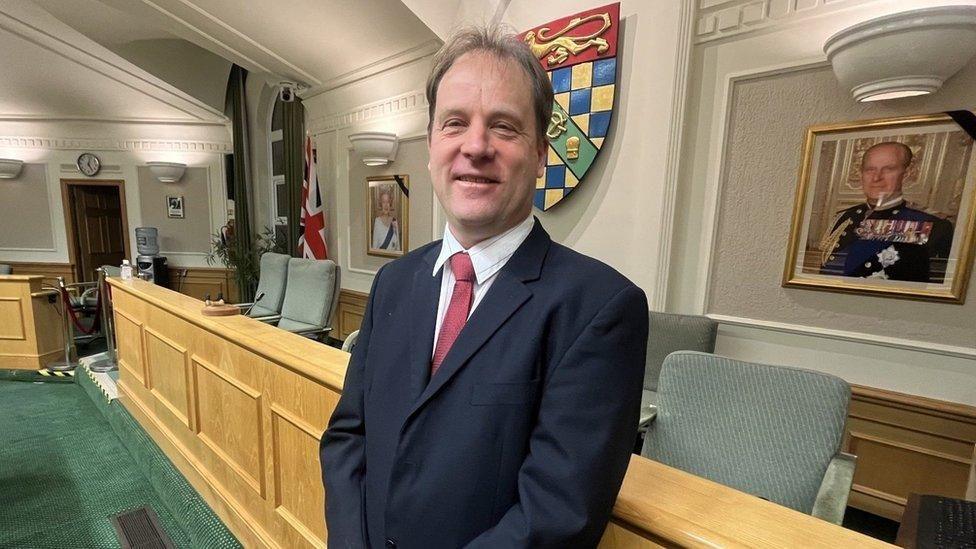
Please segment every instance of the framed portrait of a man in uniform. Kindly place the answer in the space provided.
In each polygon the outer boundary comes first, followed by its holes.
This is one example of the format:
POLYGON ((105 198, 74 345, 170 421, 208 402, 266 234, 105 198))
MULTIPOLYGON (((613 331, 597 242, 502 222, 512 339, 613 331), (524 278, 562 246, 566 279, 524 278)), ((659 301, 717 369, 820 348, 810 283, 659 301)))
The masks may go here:
POLYGON ((976 154, 973 138, 948 115, 938 114, 811 127, 808 129, 793 214, 790 242, 784 271, 783 286, 963 303, 972 263, 976 217, 976 154))
POLYGON ((366 251, 368 255, 387 257, 401 257, 408 249, 408 192, 409 177, 405 175, 367 177, 366 208, 366 251))

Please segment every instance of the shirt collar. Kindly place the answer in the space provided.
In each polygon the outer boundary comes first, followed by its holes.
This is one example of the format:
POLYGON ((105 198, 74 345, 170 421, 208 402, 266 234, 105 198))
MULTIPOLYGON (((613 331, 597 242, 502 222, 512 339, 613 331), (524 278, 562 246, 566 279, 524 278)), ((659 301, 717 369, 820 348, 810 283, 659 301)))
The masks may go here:
POLYGON ((434 264, 432 276, 436 276, 438 272, 447 260, 456 253, 466 251, 470 256, 478 285, 482 283, 500 270, 529 235, 534 225, 534 218, 531 214, 521 223, 500 234, 485 240, 466 250, 454 236, 450 229, 449 225, 445 225, 444 235, 440 253, 434 264))
POLYGON ((898 205, 904 201, 903 195, 899 195, 895 197, 884 201, 879 204, 876 200, 873 204, 869 200, 867 203, 870 209, 877 211, 886 210, 898 205))

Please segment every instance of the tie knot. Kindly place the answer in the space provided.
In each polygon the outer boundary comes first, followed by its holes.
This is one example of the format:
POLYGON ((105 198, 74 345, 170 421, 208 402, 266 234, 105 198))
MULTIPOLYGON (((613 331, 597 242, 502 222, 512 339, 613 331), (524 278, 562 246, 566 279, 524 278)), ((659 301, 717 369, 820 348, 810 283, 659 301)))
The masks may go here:
POLYGON ((461 281, 470 282, 474 281, 474 269, 469 254, 462 252, 457 252, 450 259, 452 272, 456 280, 461 281))

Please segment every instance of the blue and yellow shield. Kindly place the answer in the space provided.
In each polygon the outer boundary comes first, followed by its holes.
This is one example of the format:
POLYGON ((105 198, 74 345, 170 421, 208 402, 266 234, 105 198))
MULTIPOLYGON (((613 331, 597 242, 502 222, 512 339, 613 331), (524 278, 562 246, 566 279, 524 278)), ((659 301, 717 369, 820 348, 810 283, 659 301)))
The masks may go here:
POLYGON ((521 36, 549 74, 555 94, 552 117, 545 132, 549 141, 548 158, 543 176, 537 180, 534 205, 541 210, 548 210, 567 196, 580 185, 602 147, 608 132, 614 101, 617 66, 617 42, 619 23, 619 2, 562 18, 526 31, 521 36))

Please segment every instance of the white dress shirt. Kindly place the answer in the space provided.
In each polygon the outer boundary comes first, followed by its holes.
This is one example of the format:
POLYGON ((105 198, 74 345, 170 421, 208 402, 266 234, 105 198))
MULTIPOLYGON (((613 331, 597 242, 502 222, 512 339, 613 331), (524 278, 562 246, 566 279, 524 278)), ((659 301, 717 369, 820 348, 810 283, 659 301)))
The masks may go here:
POLYGON ((496 278, 498 273, 528 236, 534 225, 534 217, 530 214, 524 221, 503 233, 483 241, 465 250, 452 233, 449 226, 445 227, 441 250, 433 269, 432 276, 436 277, 439 270, 444 267, 434 335, 434 349, 454 290, 455 278, 448 261, 451 256, 458 252, 467 252, 472 262, 476 280, 473 289, 472 303, 469 312, 468 319, 481 301, 496 278))

